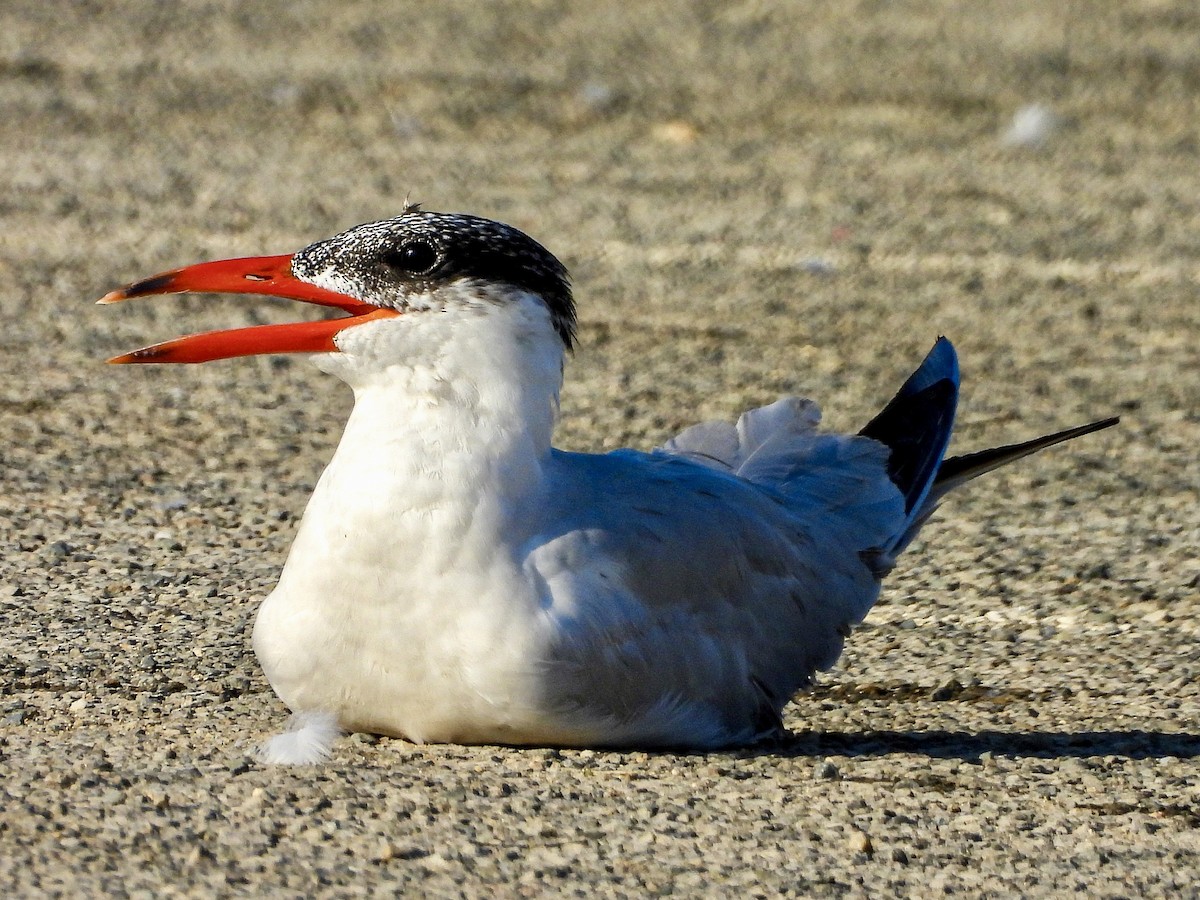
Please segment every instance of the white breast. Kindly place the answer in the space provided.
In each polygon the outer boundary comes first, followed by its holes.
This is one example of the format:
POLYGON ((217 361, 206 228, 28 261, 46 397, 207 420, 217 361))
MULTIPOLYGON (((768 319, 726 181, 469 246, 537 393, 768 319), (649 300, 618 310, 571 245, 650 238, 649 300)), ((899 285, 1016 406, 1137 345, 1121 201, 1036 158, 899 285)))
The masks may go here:
POLYGON ((343 727, 433 741, 528 740, 569 743, 574 735, 547 733, 538 663, 548 639, 538 591, 518 560, 544 491, 542 465, 547 455, 561 375, 562 349, 540 301, 532 300, 480 317, 423 314, 419 329, 398 319, 348 330, 357 352, 323 357, 322 364, 349 382, 355 390, 355 407, 337 451, 313 494, 277 588, 262 605, 254 630, 254 648, 273 687, 291 709, 333 712, 343 727), (384 369, 352 365, 371 356, 371 340, 383 345, 381 352, 405 363, 384 369))

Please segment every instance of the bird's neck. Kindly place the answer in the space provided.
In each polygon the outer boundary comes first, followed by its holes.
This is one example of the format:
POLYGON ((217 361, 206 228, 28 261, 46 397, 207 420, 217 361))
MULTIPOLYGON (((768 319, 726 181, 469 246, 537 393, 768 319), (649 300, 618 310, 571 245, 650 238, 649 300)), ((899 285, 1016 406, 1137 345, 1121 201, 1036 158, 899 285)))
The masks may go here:
POLYGON ((324 358, 321 366, 345 379, 355 391, 355 405, 333 461, 322 480, 325 493, 335 495, 344 513, 360 519, 355 529, 396 528, 396 522, 407 520, 407 539, 416 538, 422 522, 445 522, 450 531, 505 528, 504 516, 534 499, 543 488, 543 468, 549 455, 562 375, 563 348, 540 301, 535 305, 487 310, 476 317, 421 312, 422 322, 377 336, 393 365, 362 365, 363 355, 339 354, 324 358))

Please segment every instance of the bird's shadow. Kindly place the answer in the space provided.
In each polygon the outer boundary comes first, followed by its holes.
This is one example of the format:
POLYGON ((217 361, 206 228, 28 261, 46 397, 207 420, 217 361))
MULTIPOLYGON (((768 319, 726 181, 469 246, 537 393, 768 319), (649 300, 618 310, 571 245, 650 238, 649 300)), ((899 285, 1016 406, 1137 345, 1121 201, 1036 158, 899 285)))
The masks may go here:
POLYGON ((777 739, 747 748, 739 754, 747 756, 812 757, 826 756, 869 757, 900 753, 920 754, 932 758, 978 761, 985 753, 1009 757, 1052 758, 1122 757, 1136 760, 1167 757, 1200 757, 1200 734, 1132 729, 1127 730, 1062 732, 954 731, 809 731, 791 732, 777 739))

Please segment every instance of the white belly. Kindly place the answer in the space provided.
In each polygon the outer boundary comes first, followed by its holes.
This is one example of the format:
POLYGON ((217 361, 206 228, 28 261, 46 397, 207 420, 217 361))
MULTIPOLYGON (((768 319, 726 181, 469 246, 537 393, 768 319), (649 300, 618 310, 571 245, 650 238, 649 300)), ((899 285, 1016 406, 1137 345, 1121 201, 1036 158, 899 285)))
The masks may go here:
POLYGON ((276 590, 263 602, 254 629, 254 649, 274 690, 292 710, 332 712, 345 730, 390 734, 416 741, 521 743, 562 740, 544 705, 539 669, 539 627, 536 603, 527 602, 528 588, 513 577, 472 584, 472 576, 452 578, 458 589, 447 589, 446 578, 427 580, 424 594, 417 594, 413 580, 398 577, 394 569, 357 584, 320 574, 304 559, 297 560, 298 547, 276 590))
MULTIPOLYGON (((272 688, 292 710, 333 713, 344 730, 388 734, 422 742, 575 744, 596 741, 597 732, 556 712, 545 681, 554 627, 533 584, 506 543, 492 539, 476 550, 468 540, 452 548, 406 533, 405 516, 381 503, 378 518, 360 502, 351 509, 337 499, 346 488, 328 470, 311 501, 277 588, 263 601, 254 627, 253 646, 272 688)), ((440 511, 424 509, 418 527, 426 532, 462 531, 455 524, 437 521, 440 511)))

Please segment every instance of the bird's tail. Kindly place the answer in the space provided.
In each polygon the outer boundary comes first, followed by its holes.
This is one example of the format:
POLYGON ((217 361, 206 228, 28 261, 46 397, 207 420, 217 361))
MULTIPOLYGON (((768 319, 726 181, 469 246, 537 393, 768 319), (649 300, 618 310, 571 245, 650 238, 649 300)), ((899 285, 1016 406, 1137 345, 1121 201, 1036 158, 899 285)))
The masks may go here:
POLYGON ((905 497, 906 521, 886 552, 891 557, 898 555, 911 541, 948 492, 982 474, 1046 448, 1117 424, 1119 418, 1113 417, 1023 442, 945 459, 953 423, 959 384, 957 357, 949 340, 941 337, 921 365, 884 409, 861 430, 860 434, 885 444, 891 450, 887 474, 905 497))

